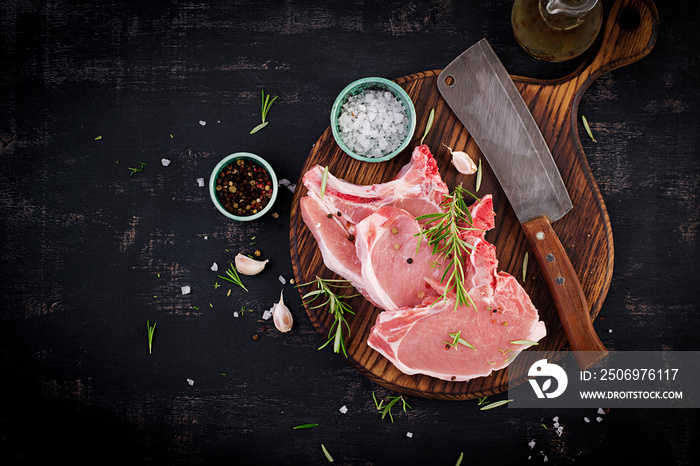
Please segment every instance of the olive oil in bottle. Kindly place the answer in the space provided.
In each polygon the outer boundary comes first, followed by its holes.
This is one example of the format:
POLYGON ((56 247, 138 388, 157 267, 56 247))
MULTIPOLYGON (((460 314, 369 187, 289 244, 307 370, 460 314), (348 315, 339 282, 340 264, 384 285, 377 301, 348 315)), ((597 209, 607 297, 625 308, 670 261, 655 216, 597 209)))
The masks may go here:
POLYGON ((515 0, 513 5, 511 19, 514 34, 518 42, 529 54, 538 59, 553 62, 560 62, 575 58, 588 49, 595 40, 601 28, 603 15, 603 10, 599 0, 515 0))

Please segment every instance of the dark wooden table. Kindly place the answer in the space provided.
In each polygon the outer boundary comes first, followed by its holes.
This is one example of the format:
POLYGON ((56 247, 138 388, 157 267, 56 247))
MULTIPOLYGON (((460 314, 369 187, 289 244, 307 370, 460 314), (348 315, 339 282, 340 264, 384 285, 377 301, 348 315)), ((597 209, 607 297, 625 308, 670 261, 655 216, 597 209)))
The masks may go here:
MULTIPOLYGON (((377 415, 371 395, 393 395, 356 372, 341 356, 318 348, 324 341, 307 318, 291 279, 288 232, 291 191, 282 188, 272 215, 250 223, 232 223, 217 212, 199 183, 224 155, 243 150, 265 156, 280 177, 295 183, 308 152, 326 127, 333 98, 349 81, 372 75, 392 78, 443 67, 475 41, 487 37, 511 74, 552 79, 574 70, 578 61, 557 65, 530 59, 515 42, 509 24, 511 1, 467 2, 430 1, 344 2, 88 2, 0 1, 0 190, 2 279, 0 283, 0 463, 36 463, 59 460, 94 464, 111 460, 127 464, 327 464, 320 447, 323 442, 338 464, 454 464, 462 451, 465 464, 536 464, 547 459, 550 464, 697 464, 700 417, 695 409, 613 409, 596 422, 596 409, 523 410, 503 407, 482 413, 475 401, 453 402, 411 398, 409 411, 394 410, 394 423, 377 415), (222 282, 210 268, 215 261, 222 270, 238 252, 258 249, 271 260, 263 274, 245 279, 249 293, 222 282), (296 320, 292 332, 283 335, 261 316, 283 291, 296 320), (260 121, 260 89, 278 96, 262 132, 248 134, 260 121), (151 354, 148 350, 146 321, 157 322, 151 354), (552 428, 554 416, 565 429, 559 437, 552 428), (304 423, 319 423, 314 429, 292 430, 304 423)), ((700 350, 700 219, 699 8, 695 1, 657 2, 661 20, 657 44, 648 58, 600 77, 585 94, 580 106, 598 141, 580 138, 610 214, 615 242, 615 269, 609 293, 595 326, 606 346, 613 350, 700 350)))

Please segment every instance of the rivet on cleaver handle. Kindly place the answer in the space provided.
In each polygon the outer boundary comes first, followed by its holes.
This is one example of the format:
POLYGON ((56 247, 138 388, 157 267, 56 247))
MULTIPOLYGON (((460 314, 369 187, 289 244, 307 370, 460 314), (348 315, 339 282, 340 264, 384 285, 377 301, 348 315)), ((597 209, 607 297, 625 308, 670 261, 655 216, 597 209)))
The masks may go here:
POLYGON ((547 145, 525 102, 487 40, 483 39, 459 56, 442 71, 438 79, 438 88, 448 104, 464 125, 487 159, 525 231, 544 274, 571 347, 581 368, 589 368, 608 353, 592 327, 589 307, 577 276, 565 251, 550 224, 564 216, 572 207, 566 188, 547 145))

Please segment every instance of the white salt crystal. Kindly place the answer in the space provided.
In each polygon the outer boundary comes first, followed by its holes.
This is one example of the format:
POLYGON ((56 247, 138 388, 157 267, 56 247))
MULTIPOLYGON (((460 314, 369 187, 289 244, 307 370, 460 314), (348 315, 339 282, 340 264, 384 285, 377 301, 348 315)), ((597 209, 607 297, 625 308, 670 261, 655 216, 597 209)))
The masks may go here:
POLYGON ((215 272, 218 271, 218 264, 215 262, 214 262, 211 267, 211 270, 215 272))
POLYGON ((599 422, 600 422, 604 419, 602 417, 598 416, 597 418, 596 416, 596 421, 599 422))
POLYGON ((561 437, 563 430, 563 426, 559 426, 556 430, 557 435, 560 437, 561 437))
POLYGON ((280 282, 284 285, 286 282, 285 278, 284 278, 281 274, 278 278, 280 282))
POLYGON ((205 183, 204 182, 204 178, 197 178, 197 182, 199 187, 204 187, 205 183))
POLYGON ((558 423, 559 418, 557 417, 559 416, 555 416, 552 420, 553 422, 558 423))
POLYGON ((559 427, 559 423, 557 422, 556 421, 553 425, 554 429, 555 428, 559 427))
POLYGON ((340 409, 339 407, 339 411, 343 414, 347 413, 348 409, 347 406, 343 405, 340 409))
POLYGON ((279 185, 282 186, 288 186, 290 185, 290 181, 287 179, 280 179, 278 182, 279 185))
POLYGON ((614 331, 611 329, 609 329, 609 333, 612 333, 614 331))
POLYGON ((273 304, 273 307, 268 310, 264 311, 262 317, 264 320, 268 320, 272 317, 274 306, 273 304))
POLYGON ((191 290, 191 287, 189 286, 182 286, 181 289, 182 294, 185 295, 189 294, 191 290))
POLYGON ((199 123, 201 126, 205 126, 206 125, 206 121, 202 120, 200 120, 199 123))
POLYGON ((547 455, 544 455, 543 460, 543 462, 548 462, 548 458, 547 455))
POLYGON ((195 381, 189 378, 186 379, 186 380, 189 385, 192 386, 193 386, 195 382, 193 382, 195 381))
POLYGON ((166 167, 172 162, 169 159, 163 158, 161 160, 162 165, 166 167))
POLYGON ((603 415, 605 415, 606 414, 605 410, 601 409, 603 408, 598 408, 597 413, 603 415))
POLYGON ((589 423, 590 421, 591 420, 587 417, 585 417, 583 418, 586 423, 589 423))
POLYGON ((239 313, 238 312, 234 312, 233 315, 235 318, 239 317, 239 313))
POLYGON ((529 447, 530 445, 531 451, 533 449, 536 444, 536 443, 533 438, 533 440, 531 440, 528 444, 529 447))
POLYGON ((412 438, 413 437, 413 433, 411 432, 407 432, 406 435, 408 438, 412 438))

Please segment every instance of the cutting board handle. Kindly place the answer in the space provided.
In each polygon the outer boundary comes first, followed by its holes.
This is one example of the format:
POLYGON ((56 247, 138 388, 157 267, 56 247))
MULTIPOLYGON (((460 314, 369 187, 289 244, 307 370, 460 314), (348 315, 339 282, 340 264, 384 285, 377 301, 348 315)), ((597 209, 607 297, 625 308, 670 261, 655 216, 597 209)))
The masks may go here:
MULTIPOLYGON (((600 47, 590 60, 584 64, 584 68, 579 73, 575 73, 579 78, 583 78, 589 84, 603 74, 641 59, 650 52, 656 41, 659 21, 657 9, 651 0, 621 0, 615 2, 610 8, 599 38, 600 47)), ((584 89, 588 86, 584 85, 584 89)))

